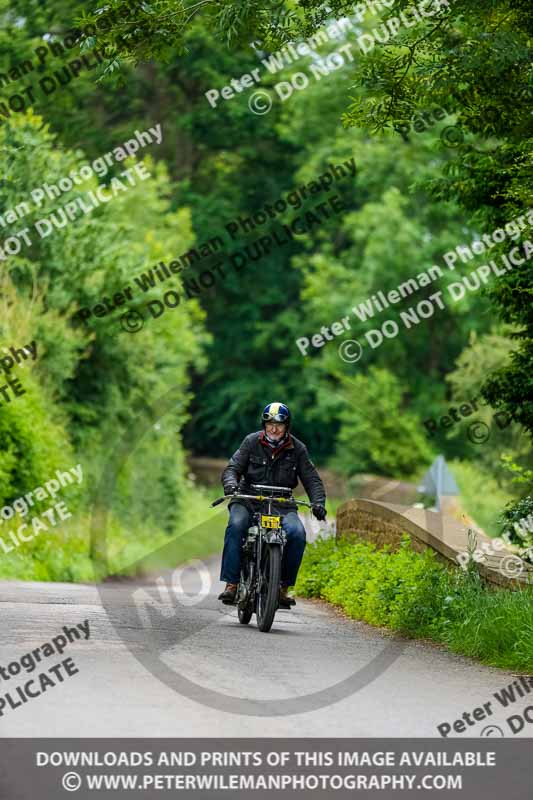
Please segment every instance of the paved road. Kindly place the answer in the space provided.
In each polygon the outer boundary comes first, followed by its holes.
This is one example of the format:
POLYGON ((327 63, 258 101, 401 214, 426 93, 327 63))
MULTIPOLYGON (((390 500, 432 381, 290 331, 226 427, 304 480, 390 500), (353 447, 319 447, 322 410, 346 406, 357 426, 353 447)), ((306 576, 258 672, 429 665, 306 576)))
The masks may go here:
MULTIPOLYGON (((429 737, 438 735, 435 727, 491 700, 496 713, 486 721, 478 722, 462 736, 477 736, 488 723, 500 724, 510 736, 503 720, 528 705, 527 697, 506 711, 491 696, 514 678, 503 671, 485 668, 424 643, 398 641, 366 625, 354 622, 322 602, 300 599, 291 611, 279 611, 270 634, 259 633, 254 618, 249 626, 239 625, 235 609, 217 603, 219 558, 206 559, 203 580, 211 583, 207 595, 198 594, 202 586, 198 572, 188 567, 172 582, 170 572, 138 582, 108 582, 101 594, 94 585, 0 583, 1 623, 0 665, 4 666, 61 633, 61 628, 89 620, 90 640, 70 643, 61 658, 72 657, 80 672, 16 709, 5 709, 0 721, 0 736, 266 736, 429 737), (154 597, 164 609, 151 612, 145 600, 154 597), (143 631, 140 608, 149 615, 150 627, 143 631), (180 684, 180 694, 166 684, 174 680, 180 684), (173 595, 171 611, 163 601, 173 595)), ((22 680, 0 681, 1 693, 27 680, 25 671, 22 680)), ((58 655, 42 660, 41 670, 59 662, 58 655)), ((527 724, 521 735, 532 736, 533 726, 527 724)))

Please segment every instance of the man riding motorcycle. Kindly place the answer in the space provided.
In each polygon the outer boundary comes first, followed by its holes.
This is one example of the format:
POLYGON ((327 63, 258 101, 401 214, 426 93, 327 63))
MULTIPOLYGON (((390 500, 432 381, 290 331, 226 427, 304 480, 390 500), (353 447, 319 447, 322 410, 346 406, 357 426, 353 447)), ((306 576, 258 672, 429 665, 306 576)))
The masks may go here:
MULTIPOLYGON (((233 494, 236 490, 245 494, 254 494, 250 484, 259 484, 295 488, 300 479, 312 505, 312 512, 319 521, 326 518, 326 492, 322 481, 308 454, 307 447, 289 432, 292 414, 284 403, 271 403, 265 407, 262 416, 262 430, 249 434, 231 458, 221 477, 225 495, 233 494)), ((226 582, 226 587, 218 597, 223 603, 232 604, 237 591, 240 574, 241 544, 252 522, 252 513, 260 508, 257 501, 237 499, 229 501, 230 516, 225 535, 220 580, 226 582)), ((282 527, 288 537, 282 559, 279 607, 288 608, 297 601, 288 596, 288 588, 295 583, 306 544, 306 531, 297 513, 297 506, 292 503, 276 504, 274 499, 271 513, 282 516, 282 527)))

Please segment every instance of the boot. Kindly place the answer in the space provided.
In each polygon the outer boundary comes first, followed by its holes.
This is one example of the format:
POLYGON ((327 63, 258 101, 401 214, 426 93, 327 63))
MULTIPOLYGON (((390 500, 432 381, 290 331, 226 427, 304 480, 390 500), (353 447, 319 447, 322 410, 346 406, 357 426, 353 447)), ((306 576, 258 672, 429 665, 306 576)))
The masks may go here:
POLYGON ((284 608, 290 609, 290 607, 296 604, 296 600, 288 595, 288 586, 281 583, 279 593, 279 602, 278 600, 279 607, 284 608))
POLYGON ((224 590, 217 598, 225 604, 233 604, 234 602, 238 586, 238 583, 226 583, 226 586, 224 590))

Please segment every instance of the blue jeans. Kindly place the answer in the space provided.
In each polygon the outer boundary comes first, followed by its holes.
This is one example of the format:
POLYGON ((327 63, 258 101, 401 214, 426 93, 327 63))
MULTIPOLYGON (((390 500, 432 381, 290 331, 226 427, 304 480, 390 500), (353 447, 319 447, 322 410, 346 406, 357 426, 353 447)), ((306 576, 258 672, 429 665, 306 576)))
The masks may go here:
MULTIPOLYGON (((252 522, 252 515, 244 505, 239 503, 233 503, 230 508, 230 516, 225 535, 220 576, 220 580, 229 583, 238 583, 240 579, 240 561, 241 545, 252 522)), ((295 583, 306 545, 306 534, 305 529, 297 513, 293 511, 282 517, 282 529, 286 532, 287 540, 283 555, 281 573, 281 583, 290 586, 295 583)))

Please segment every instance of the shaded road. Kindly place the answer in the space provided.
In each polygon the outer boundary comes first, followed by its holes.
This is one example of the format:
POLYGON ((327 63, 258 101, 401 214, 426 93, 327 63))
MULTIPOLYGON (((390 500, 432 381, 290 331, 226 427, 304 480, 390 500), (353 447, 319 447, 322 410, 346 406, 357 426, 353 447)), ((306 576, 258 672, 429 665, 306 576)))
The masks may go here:
MULTIPOLYGON (((429 737, 438 735, 436 727, 492 700, 494 714, 487 721, 478 722, 462 735, 478 736, 488 723, 499 724, 510 735, 504 719, 529 705, 527 696, 506 711, 491 696, 512 680, 513 675, 478 665, 421 642, 400 642, 389 666, 372 667, 369 685, 338 700, 332 687, 366 666, 392 643, 391 637, 364 624, 354 622, 322 602, 300 599, 291 611, 278 611, 271 634, 260 634, 253 619, 249 626, 239 625, 235 608, 222 606, 215 598, 220 590, 218 556, 204 561, 213 583, 197 605, 189 605, 202 586, 198 572, 188 567, 180 573, 181 588, 174 587, 177 611, 170 617, 154 611, 149 630, 143 630, 133 594, 160 599, 154 580, 111 582, 105 585, 104 602, 94 585, 0 583, 2 629, 0 663, 4 666, 61 633, 61 628, 90 620, 91 639, 70 644, 62 657, 72 656, 80 672, 17 709, 5 709, 0 726, 1 736, 215 736, 268 736, 429 737), (195 697, 174 691, 149 671, 154 663, 191 681, 195 697), (305 695, 322 690, 331 701, 313 710, 286 713, 305 695), (253 714, 254 706, 271 699, 280 715, 253 714), (212 707, 211 693, 222 700, 231 711, 212 707), (245 714, 235 713, 237 707, 247 709, 245 714)), ((16 679, 0 682, 3 693, 28 679, 25 672, 16 679)), ((57 654, 44 661, 36 672, 59 662, 57 654)), ((161 577, 170 585, 170 572, 161 577)), ((531 735, 527 724, 521 735, 531 735)))

